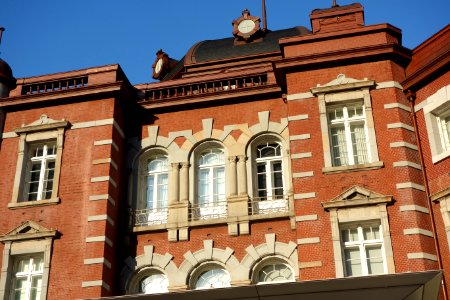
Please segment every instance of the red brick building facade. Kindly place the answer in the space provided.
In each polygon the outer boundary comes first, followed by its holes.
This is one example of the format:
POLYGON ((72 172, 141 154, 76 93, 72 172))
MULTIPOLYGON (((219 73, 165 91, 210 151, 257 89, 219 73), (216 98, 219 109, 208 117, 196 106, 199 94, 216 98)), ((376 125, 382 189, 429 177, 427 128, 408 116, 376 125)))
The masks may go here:
POLYGON ((279 295, 299 284, 295 294, 335 292, 356 299, 369 286, 371 296, 392 299, 435 299, 438 292, 444 300, 447 294, 450 238, 450 97, 449 56, 450 34, 448 26, 412 51, 401 46, 401 31, 388 24, 364 25, 364 11, 360 3, 312 11, 311 30, 301 27, 272 31, 266 29, 260 19, 246 12, 233 22, 234 37, 196 43, 179 62, 158 50, 153 75, 159 82, 132 86, 118 64, 15 80, 3 60, 0 71, 0 167, 0 229, 1 299, 81 299, 137 294, 139 299, 161 292, 230 287, 227 291, 255 288, 260 295, 274 293, 265 283, 280 283, 279 295), (327 279, 322 285, 314 282, 327 279))

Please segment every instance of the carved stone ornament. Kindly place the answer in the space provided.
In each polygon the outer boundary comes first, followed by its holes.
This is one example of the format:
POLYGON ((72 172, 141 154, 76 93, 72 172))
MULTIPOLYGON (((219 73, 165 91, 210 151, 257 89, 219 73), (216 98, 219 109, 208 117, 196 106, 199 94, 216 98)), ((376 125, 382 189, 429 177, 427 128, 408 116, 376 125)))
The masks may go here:
POLYGON ((251 16, 249 11, 250 10, 246 9, 242 12, 242 16, 232 22, 233 28, 233 35, 239 40, 249 41, 255 38, 260 31, 260 18, 256 16, 251 16))
POLYGON ((161 80, 168 73, 169 69, 169 57, 161 48, 156 54, 156 58, 154 64, 152 65, 153 71, 152 78, 154 79, 161 80))
POLYGON ((13 130, 17 133, 15 134, 29 133, 33 132, 50 130, 60 128, 65 128, 69 126, 69 122, 64 119, 60 120, 56 120, 49 118, 46 114, 42 114, 39 118, 39 119, 29 124, 22 124, 22 126, 13 130))
POLYGON ((20 225, 2 236, 0 236, 0 242, 15 241, 30 240, 46 238, 53 238, 59 235, 58 231, 52 229, 48 229, 42 226, 35 222, 31 221, 25 221, 20 225))
POLYGON ((353 186, 341 194, 330 201, 321 203, 325 210, 334 209, 353 207, 360 206, 376 205, 384 203, 392 203, 392 196, 388 195, 383 195, 369 190, 363 187, 359 186, 353 186))

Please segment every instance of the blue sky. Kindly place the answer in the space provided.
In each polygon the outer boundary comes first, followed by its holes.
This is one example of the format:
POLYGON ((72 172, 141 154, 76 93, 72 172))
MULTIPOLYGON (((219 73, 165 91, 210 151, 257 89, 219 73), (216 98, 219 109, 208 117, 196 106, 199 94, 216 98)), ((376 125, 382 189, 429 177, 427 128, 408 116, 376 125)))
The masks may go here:
MULTIPOLYGON (((119 63, 133 84, 151 82, 151 66, 155 58, 156 51, 161 48, 175 59, 181 59, 191 46, 201 40, 231 37, 231 22, 240 16, 243 9, 248 8, 252 15, 261 16, 261 0, 127 0, 85 0, 75 1, 53 0, 2 0, 0 6, 0 26, 6 27, 0 48, 0 57, 8 62, 13 69, 14 75, 19 78, 119 63)), ((413 48, 449 23, 450 0, 409 1, 379 0, 366 0, 361 2, 365 9, 365 19, 366 25, 389 23, 402 29, 404 47, 413 48)), ((309 14, 314 8, 326 8, 331 6, 332 0, 301 1, 297 0, 266 0, 268 23, 269 29, 274 30, 298 26, 310 27, 309 14)), ((353 3, 354 1, 337 0, 338 4, 343 5, 353 3)))

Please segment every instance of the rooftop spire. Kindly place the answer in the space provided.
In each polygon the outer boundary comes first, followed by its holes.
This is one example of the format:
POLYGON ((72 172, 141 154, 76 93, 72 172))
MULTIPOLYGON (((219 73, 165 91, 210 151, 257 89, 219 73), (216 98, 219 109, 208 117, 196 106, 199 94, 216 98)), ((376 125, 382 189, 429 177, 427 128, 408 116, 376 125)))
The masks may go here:
POLYGON ((336 2, 336 0, 333 0, 332 7, 336 7, 339 6, 336 2))
POLYGON ((0 45, 1 47, 1 43, 3 31, 5 31, 5 28, 4 27, 0 27, 0 45))

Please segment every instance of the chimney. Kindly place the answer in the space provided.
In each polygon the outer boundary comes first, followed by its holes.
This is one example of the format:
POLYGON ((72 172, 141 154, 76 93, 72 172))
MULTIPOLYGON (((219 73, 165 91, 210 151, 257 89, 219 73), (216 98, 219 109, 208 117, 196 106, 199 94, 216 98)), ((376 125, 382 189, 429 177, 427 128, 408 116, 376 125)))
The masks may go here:
POLYGON ((342 6, 337 5, 330 8, 324 9, 314 9, 310 15, 312 30, 313 34, 320 33, 324 33, 337 31, 356 28, 364 26, 364 11, 363 6, 359 3, 353 3, 353 4, 342 6))

